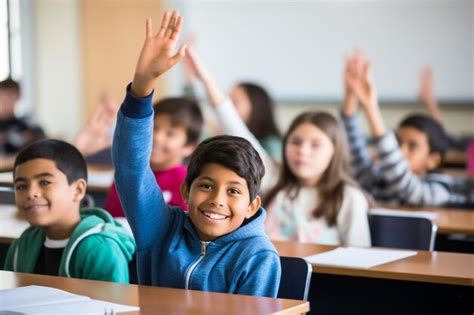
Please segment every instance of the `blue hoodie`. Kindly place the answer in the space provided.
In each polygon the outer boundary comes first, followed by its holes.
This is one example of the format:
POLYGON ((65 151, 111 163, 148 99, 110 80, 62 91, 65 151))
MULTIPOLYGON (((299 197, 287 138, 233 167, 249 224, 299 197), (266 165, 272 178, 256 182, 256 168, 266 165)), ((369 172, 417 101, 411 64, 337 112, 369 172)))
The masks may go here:
POLYGON ((140 284, 208 291, 250 295, 276 297, 278 290, 281 273, 279 256, 264 231, 265 210, 261 208, 253 217, 236 230, 211 242, 201 241, 187 213, 178 207, 171 207, 167 205, 153 175, 150 165, 153 125, 152 94, 142 99, 135 98, 127 87, 127 94, 118 116, 113 143, 112 157, 114 162, 116 187, 124 210, 133 232, 137 246, 137 261, 140 284))

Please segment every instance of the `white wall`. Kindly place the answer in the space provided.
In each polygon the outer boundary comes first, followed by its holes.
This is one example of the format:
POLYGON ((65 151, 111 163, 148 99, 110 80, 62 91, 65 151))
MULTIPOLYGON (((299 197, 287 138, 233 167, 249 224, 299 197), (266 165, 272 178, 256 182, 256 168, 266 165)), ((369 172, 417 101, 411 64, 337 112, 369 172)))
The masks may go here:
POLYGON ((412 100, 416 95, 419 69, 426 64, 433 64, 438 96, 442 99, 474 99, 473 36, 474 0, 441 0, 413 1, 391 0, 367 1, 259 1, 194 1, 184 2, 186 29, 197 34, 198 44, 197 50, 223 87, 227 88, 238 80, 247 79, 255 80, 267 86, 279 100, 336 100, 342 98, 342 75, 344 56, 356 46, 364 49, 373 61, 374 76, 381 99, 394 100, 412 100))

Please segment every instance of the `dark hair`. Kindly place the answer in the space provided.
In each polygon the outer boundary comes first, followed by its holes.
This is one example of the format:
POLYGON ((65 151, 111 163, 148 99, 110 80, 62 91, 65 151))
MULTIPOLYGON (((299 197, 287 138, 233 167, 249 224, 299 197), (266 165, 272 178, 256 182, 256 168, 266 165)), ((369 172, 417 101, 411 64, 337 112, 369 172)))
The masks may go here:
MULTIPOLYGON (((296 128, 304 123, 309 123, 315 126, 325 133, 330 139, 334 146, 334 155, 330 163, 316 186, 318 190, 320 202, 314 207, 313 216, 317 218, 324 216, 329 226, 337 225, 337 217, 343 201, 344 195, 344 189, 346 185, 350 185, 359 188, 349 174, 349 159, 347 149, 348 147, 344 130, 336 118, 332 115, 326 112, 314 112, 312 111, 303 113, 296 117, 293 121, 284 137, 283 144, 284 148, 286 147, 289 137, 296 128)), ((291 171, 288 165, 286 154, 283 155, 283 163, 277 184, 264 196, 263 201, 264 206, 268 206, 278 192, 286 189, 287 193, 290 198, 296 198, 299 192, 300 186, 298 179, 291 171)))
POLYGON ((399 124, 399 128, 406 127, 412 127, 423 133, 427 136, 429 143, 430 153, 439 153, 443 157, 448 145, 448 139, 443 127, 436 121, 430 117, 426 115, 420 114, 415 114, 407 117, 399 124))
POLYGON ((270 96, 264 88, 254 83, 246 82, 241 82, 236 86, 242 88, 247 95, 251 104, 251 112, 247 126, 257 139, 261 140, 262 139, 269 136, 274 136, 281 137, 275 123, 273 109, 273 102, 270 96))
POLYGON ((17 166, 34 159, 45 159, 53 161, 59 170, 66 175, 69 184, 70 184, 79 179, 83 179, 87 181, 87 165, 81 153, 72 145, 63 141, 50 139, 36 141, 22 149, 16 158, 14 164, 13 174, 15 177, 15 171, 17 166))
POLYGON ((182 97, 175 97, 171 98, 166 98, 161 100, 154 104, 153 108, 155 117, 163 114, 170 115, 171 119, 171 123, 175 126, 179 126, 185 128, 187 137, 186 144, 194 144, 198 142, 203 123, 203 117, 198 104, 194 99, 182 97))
POLYGON ((200 143, 190 158, 185 182, 189 191, 193 182, 201 173, 202 168, 207 164, 212 163, 216 163, 233 171, 246 180, 249 189, 250 201, 253 201, 257 195, 260 186, 261 180, 265 172, 265 168, 261 159, 258 153, 246 139, 240 137, 225 135, 221 135, 210 138, 200 143))
POLYGON ((8 89, 13 90, 17 93, 20 94, 20 85, 14 80, 10 77, 8 77, 8 78, 2 81, 0 81, 0 90, 6 90, 8 89))

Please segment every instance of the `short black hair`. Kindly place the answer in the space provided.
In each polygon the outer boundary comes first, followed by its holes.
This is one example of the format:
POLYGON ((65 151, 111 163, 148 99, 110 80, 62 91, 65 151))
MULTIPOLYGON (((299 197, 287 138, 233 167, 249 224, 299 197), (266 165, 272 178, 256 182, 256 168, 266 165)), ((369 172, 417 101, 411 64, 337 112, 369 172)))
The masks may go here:
POLYGON ((170 115, 173 126, 179 126, 186 129, 186 144, 193 144, 197 143, 200 135, 203 123, 203 117, 199 105, 195 99, 183 97, 169 97, 161 100, 154 104, 153 108, 155 117, 163 114, 170 115))
POLYGON ((200 174, 202 169, 206 164, 215 163, 227 168, 233 171, 241 177, 245 179, 249 188, 250 201, 254 200, 259 190, 261 181, 265 173, 265 168, 259 155, 250 142, 243 138, 234 136, 222 135, 210 138, 202 142, 191 155, 185 180, 188 191, 193 182, 200 174))
POLYGON ((51 139, 44 140, 40 140, 30 144, 20 151, 14 162, 13 174, 15 177, 15 171, 17 166, 34 159, 45 159, 53 161, 59 170, 66 175, 69 184, 70 184, 79 179, 83 179, 87 181, 87 165, 82 155, 77 148, 67 142, 51 139))
POLYGON ((430 117, 426 115, 420 114, 414 114, 407 117, 399 124, 399 128, 406 127, 412 127, 423 133, 427 136, 429 143, 430 153, 439 153, 443 157, 448 145, 448 139, 444 129, 439 123, 430 117))
POLYGON ((13 90, 17 93, 20 94, 20 86, 17 81, 14 80, 10 77, 9 77, 4 80, 0 81, 0 90, 13 90))

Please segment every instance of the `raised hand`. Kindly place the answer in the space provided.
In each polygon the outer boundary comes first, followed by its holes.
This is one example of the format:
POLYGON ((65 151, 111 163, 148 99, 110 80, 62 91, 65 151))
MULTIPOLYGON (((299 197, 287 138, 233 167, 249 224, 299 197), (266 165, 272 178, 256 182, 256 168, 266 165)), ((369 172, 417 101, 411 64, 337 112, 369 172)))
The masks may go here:
POLYGON ((210 74, 205 68, 203 64, 195 52, 192 48, 188 48, 187 51, 186 57, 188 60, 190 66, 198 79, 202 81, 205 87, 211 103, 213 106, 217 106, 221 105, 225 98, 223 94, 220 90, 210 74))
POLYGON ((181 46, 176 54, 174 52, 183 24, 183 17, 179 15, 177 11, 170 12, 166 11, 163 16, 160 29, 155 36, 152 32, 152 23, 151 19, 147 19, 146 24, 146 38, 138 60, 131 89, 133 94, 138 97, 144 97, 150 94, 153 90, 154 83, 157 78, 179 62, 184 57, 186 46, 181 46))
POLYGON ((344 83, 345 93, 343 106, 342 110, 345 116, 350 116, 354 115, 357 111, 358 107, 357 101, 357 97, 354 93, 349 82, 350 78, 356 76, 357 70, 361 61, 361 51, 357 50, 347 56, 345 61, 344 78, 344 83))
POLYGON ((429 66, 425 66, 421 71, 420 76, 419 99, 423 104, 433 119, 437 120, 438 122, 442 123, 442 115, 437 102, 434 91, 434 82, 433 84, 434 78, 432 68, 429 66))
POLYGON ((83 155, 87 157, 104 149, 111 146, 112 140, 108 133, 114 122, 119 107, 117 102, 114 101, 109 94, 105 93, 102 97, 101 103, 94 112, 87 124, 81 129, 74 140, 74 144, 83 155))
POLYGON ((357 97, 362 106, 366 111, 370 111, 378 107, 377 94, 375 85, 372 79, 372 71, 371 62, 367 59, 361 54, 357 56, 352 69, 347 73, 346 80, 347 84, 350 89, 357 97))

